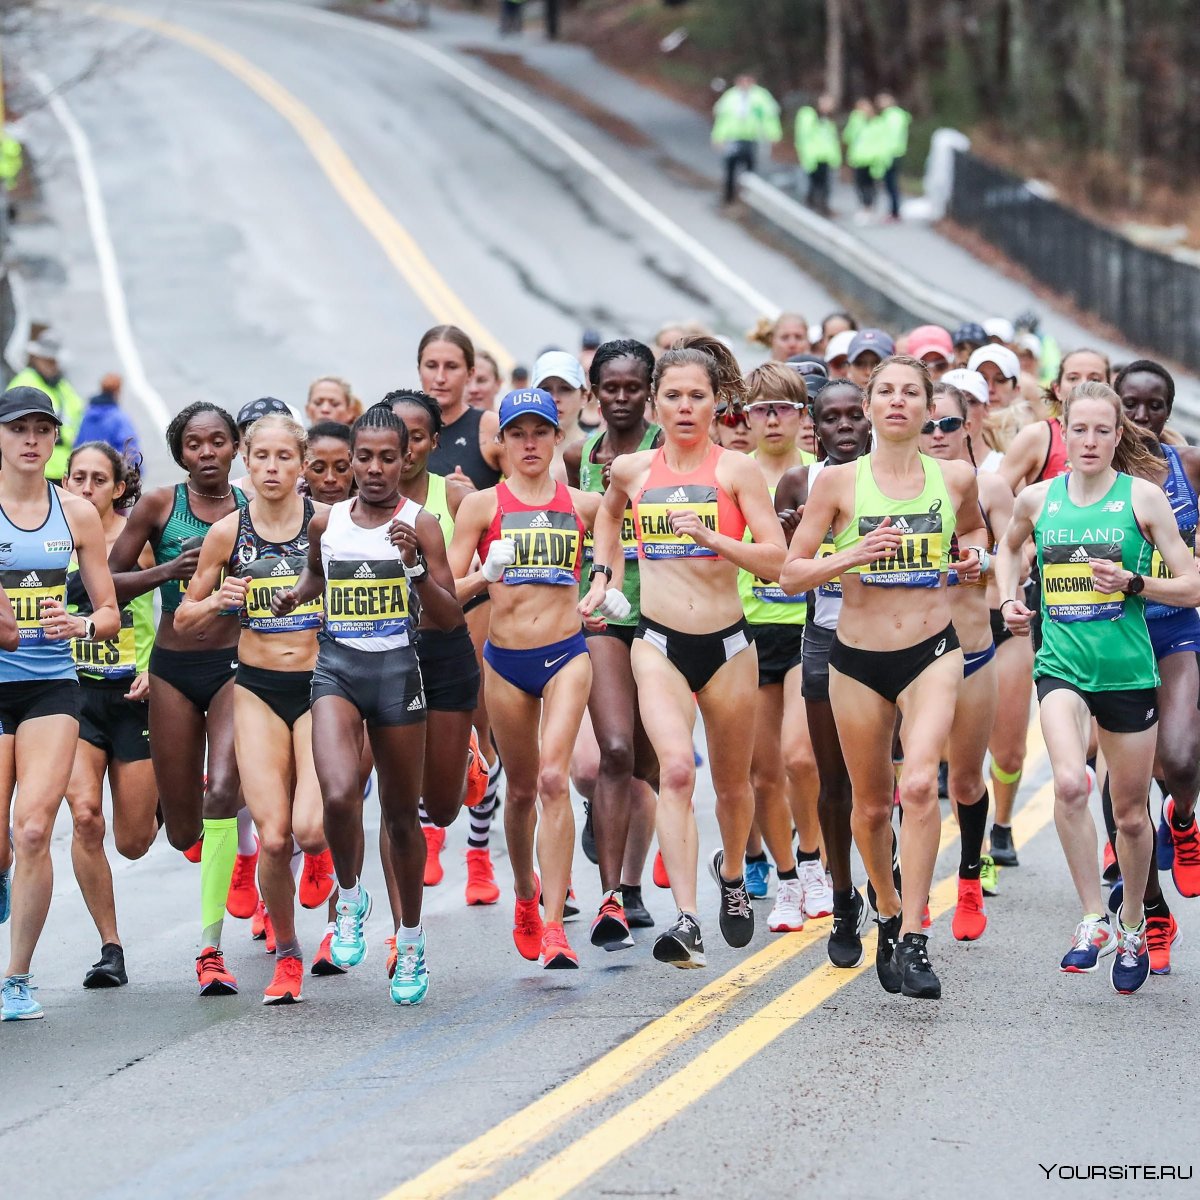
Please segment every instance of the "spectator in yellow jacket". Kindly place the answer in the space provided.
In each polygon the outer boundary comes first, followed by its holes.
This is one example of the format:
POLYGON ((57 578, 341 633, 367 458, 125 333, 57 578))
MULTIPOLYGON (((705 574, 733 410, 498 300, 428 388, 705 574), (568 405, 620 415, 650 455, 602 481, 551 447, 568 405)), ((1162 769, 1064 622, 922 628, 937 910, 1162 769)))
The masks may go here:
POLYGON ((33 386, 50 397, 56 414, 61 421, 55 446, 45 468, 46 478, 60 483, 65 474, 71 450, 75 442, 84 411, 84 403, 69 381, 63 376, 60 364, 61 342, 51 331, 43 331, 38 337, 30 341, 27 346, 28 366, 14 376, 8 387, 33 386))
POLYGON ((880 126, 880 139, 879 152, 881 161, 885 161, 883 180, 889 201, 891 220, 898 220, 900 214, 899 174, 903 158, 907 151, 911 114, 899 106, 891 94, 884 92, 876 97, 877 121, 880 126))
POLYGON ((779 105, 768 90, 760 86, 752 73, 743 73, 737 77, 734 87, 727 90, 714 105, 714 123, 711 141, 722 150, 725 162, 724 202, 731 205, 736 197, 736 177, 739 166, 753 172, 755 168, 758 144, 762 142, 772 145, 782 140, 782 130, 779 105))
POLYGON ((806 105, 797 112, 794 132, 797 157, 802 169, 808 177, 807 204, 821 215, 831 216, 829 200, 832 173, 840 167, 842 161, 839 134, 833 118, 835 107, 833 97, 824 93, 818 98, 816 106, 806 105))

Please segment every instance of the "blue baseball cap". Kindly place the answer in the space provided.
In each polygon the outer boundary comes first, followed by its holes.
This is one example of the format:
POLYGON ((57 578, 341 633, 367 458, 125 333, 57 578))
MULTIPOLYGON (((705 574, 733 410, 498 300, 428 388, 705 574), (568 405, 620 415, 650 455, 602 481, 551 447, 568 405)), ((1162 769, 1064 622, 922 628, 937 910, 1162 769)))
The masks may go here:
POLYGON ((558 410, 552 394, 538 387, 511 391, 504 396, 499 407, 499 427, 502 431, 507 425, 525 415, 532 414, 548 422, 556 428, 560 426, 558 410))
POLYGON ((856 333, 847 351, 847 359, 852 365, 864 353, 873 352, 882 360, 895 354, 895 342, 886 332, 876 329, 866 329, 856 333))

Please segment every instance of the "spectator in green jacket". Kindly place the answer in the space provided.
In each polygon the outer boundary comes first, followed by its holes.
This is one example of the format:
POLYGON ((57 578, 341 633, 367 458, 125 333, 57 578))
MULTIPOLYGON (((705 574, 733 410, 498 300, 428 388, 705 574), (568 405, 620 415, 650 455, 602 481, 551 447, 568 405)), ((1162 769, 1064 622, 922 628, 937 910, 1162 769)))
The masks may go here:
POLYGON ((881 160, 886 160, 883 179, 889 200, 891 220, 898 220, 900 215, 899 174, 902 161, 907 151, 909 129, 912 118, 910 113, 898 106, 891 93, 882 92, 876 97, 876 106, 879 114, 877 119, 881 126, 880 143, 881 160))
POLYGON ((868 214, 873 209, 876 197, 877 180, 883 176, 877 173, 879 133, 874 104, 869 98, 863 97, 857 101, 847 120, 843 133, 843 138, 846 148, 846 162, 853 169, 856 191, 863 214, 868 214))
POLYGON ((807 205, 825 217, 832 216, 829 201, 832 172, 840 168, 842 160, 839 135, 833 116, 835 106, 832 96, 825 94, 818 98, 816 106, 806 105, 798 111, 795 122, 795 144, 798 161, 808 178, 807 205))
POLYGON ((58 338, 49 331, 44 331, 27 345, 28 366, 15 375, 8 387, 33 386, 49 396, 62 423, 58 430, 57 442, 45 469, 46 478, 58 483, 65 475, 70 452, 75 442, 84 411, 84 403, 69 381, 63 376, 60 365, 61 345, 58 338))
POLYGON ((762 141, 772 146, 783 138, 779 105, 768 90, 758 85, 754 74, 747 72, 738 76, 733 87, 727 90, 714 105, 714 123, 711 142, 722 150, 725 162, 724 203, 731 204, 736 198, 736 177, 739 166, 751 171, 755 170, 758 145, 762 141))

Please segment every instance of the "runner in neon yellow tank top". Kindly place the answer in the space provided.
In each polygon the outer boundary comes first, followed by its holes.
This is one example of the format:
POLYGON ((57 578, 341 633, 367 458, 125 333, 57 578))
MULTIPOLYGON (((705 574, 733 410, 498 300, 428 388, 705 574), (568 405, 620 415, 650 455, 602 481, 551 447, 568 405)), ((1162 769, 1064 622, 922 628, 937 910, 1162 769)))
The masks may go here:
MULTIPOLYGON (((935 461, 918 453, 919 438, 932 404, 932 383, 924 365, 908 356, 886 358, 871 374, 865 408, 874 430, 874 449, 855 463, 825 468, 814 481, 780 581, 789 593, 812 588, 841 575, 842 605, 830 656, 830 697, 853 786, 853 833, 875 891, 880 926, 876 966, 884 990, 922 998, 940 998, 940 984, 928 960, 922 922, 941 835, 936 783, 938 763, 955 713, 951 699, 961 687, 963 660, 952 624, 946 578, 952 533, 966 546, 984 541, 975 473, 967 463, 935 461), (905 764, 898 788, 905 815, 900 832, 904 905, 892 881, 892 733, 897 712, 903 717, 905 764), (821 545, 829 528, 834 532, 835 553, 821 557, 821 545)), ((962 581, 971 582, 980 570, 976 555, 969 550, 955 566, 962 581)))
POLYGON ((1022 546, 1032 533, 1042 573, 1043 642, 1034 661, 1042 727, 1054 775, 1056 825, 1084 913, 1060 969, 1071 974, 1093 972, 1101 957, 1116 950, 1111 973, 1113 988, 1124 995, 1139 989, 1150 972, 1143 901, 1155 840, 1146 805, 1157 740, 1157 669, 1143 610, 1144 600, 1190 608, 1200 604, 1200 576, 1162 488, 1134 474, 1149 474, 1158 467, 1109 385, 1091 382, 1076 387, 1064 405, 1063 421, 1070 473, 1026 488, 1018 497, 1013 519, 1001 545, 998 579, 1006 624, 1014 634, 1027 635, 1034 615, 1016 596, 1022 568, 1022 546), (1093 716, 1108 769, 1125 890, 1115 933, 1102 905, 1095 825, 1087 805, 1090 788, 1086 767, 1089 729, 1093 716), (1155 547, 1172 577, 1146 575, 1155 547))

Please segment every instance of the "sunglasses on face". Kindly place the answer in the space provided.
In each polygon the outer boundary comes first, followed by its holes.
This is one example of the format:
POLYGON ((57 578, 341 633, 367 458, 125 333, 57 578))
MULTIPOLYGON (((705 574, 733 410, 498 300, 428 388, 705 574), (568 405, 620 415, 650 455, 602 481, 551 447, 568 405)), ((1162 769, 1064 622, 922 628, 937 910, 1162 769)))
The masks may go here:
POLYGON ((946 416, 941 418, 928 420, 922 427, 922 434, 928 436, 939 430, 944 434, 958 431, 964 422, 962 417, 946 416))
POLYGON ((740 405, 723 404, 717 407, 714 414, 717 422, 729 428, 736 428, 743 425, 749 426, 745 408, 740 405))
POLYGON ((780 417, 790 412, 798 412, 805 406, 797 402, 785 401, 761 401, 749 404, 746 408, 746 412, 751 416, 765 418, 780 417))

